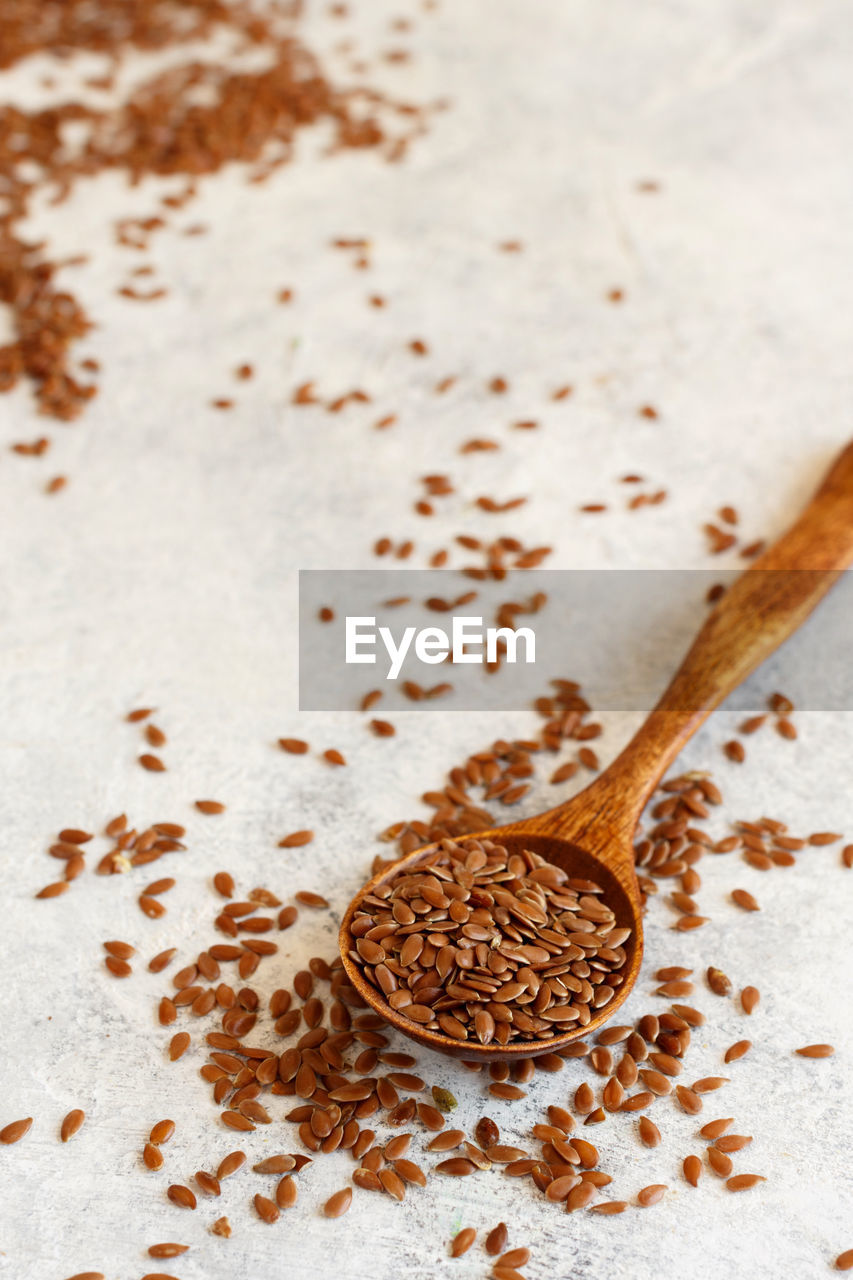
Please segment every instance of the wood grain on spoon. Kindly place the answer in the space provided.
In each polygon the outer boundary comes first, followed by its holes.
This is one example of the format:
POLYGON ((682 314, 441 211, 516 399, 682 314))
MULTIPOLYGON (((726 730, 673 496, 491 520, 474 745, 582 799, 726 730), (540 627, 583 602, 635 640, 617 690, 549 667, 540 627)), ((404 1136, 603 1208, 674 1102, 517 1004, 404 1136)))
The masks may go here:
POLYGON ((599 881, 618 923, 631 926, 622 983, 613 999, 587 1024, 542 1041, 518 1040, 505 1045, 456 1040, 413 1022, 391 1008, 353 960, 351 925, 359 899, 406 870, 414 869, 436 846, 415 851, 372 879, 349 906, 340 929, 340 948, 349 979, 365 1001, 400 1031, 432 1049, 473 1060, 513 1059, 557 1051, 599 1029, 622 1005, 638 976, 642 957, 641 898, 634 867, 633 836, 643 808, 662 775, 707 716, 804 622, 853 559, 853 446, 847 445, 794 525, 735 581, 710 613, 672 681, 639 730, 605 772, 572 799, 539 816, 483 832, 480 836, 501 843, 511 850, 530 849, 574 876, 599 881))

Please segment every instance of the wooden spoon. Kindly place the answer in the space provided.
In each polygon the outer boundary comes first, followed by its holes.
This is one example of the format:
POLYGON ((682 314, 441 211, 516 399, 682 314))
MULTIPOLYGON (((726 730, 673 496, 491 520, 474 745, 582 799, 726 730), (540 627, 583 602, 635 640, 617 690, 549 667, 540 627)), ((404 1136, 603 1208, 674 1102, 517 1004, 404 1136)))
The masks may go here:
POLYGON ((853 442, 846 447, 795 524, 728 588, 707 618, 673 680, 636 734, 606 771, 573 798, 539 816, 479 833, 513 851, 532 850, 570 875, 597 881, 604 890, 603 898, 615 913, 617 926, 630 926, 622 982, 612 1000, 585 1025, 546 1040, 481 1045, 476 1039, 462 1042, 416 1024, 391 1008, 355 962, 351 923, 361 897, 405 871, 410 871, 438 846, 431 844, 404 857, 372 879, 347 908, 340 931, 340 948, 347 976, 364 1001, 393 1026, 421 1044, 453 1056, 482 1061, 509 1060, 564 1050, 573 1040, 590 1035, 610 1019, 626 999, 638 976, 642 955, 642 909, 633 856, 633 835, 643 808, 668 766, 710 713, 801 625, 853 559, 853 442))

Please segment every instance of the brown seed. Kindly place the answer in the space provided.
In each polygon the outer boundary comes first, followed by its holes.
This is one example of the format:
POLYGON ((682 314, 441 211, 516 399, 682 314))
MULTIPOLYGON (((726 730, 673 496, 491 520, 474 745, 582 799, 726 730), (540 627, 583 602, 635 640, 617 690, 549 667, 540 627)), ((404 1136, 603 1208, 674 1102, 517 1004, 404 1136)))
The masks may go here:
POLYGON ((743 1149, 752 1142, 752 1137, 748 1135, 741 1135, 734 1134, 730 1135, 724 1135, 717 1139, 715 1144, 718 1150, 727 1154, 739 1151, 743 1149))
POLYGON ((504 1222, 501 1222, 487 1234, 485 1245, 485 1250, 491 1256, 497 1256, 503 1253, 506 1249, 508 1241, 508 1230, 504 1222))
POLYGON ((167 1189, 167 1195, 170 1200, 179 1207, 194 1210, 197 1206, 197 1201, 195 1195, 191 1189, 181 1184, 172 1184, 167 1189))
POLYGON ((726 1188, 730 1191, 736 1192, 748 1189, 760 1182, 766 1181, 766 1178, 760 1175, 750 1174, 740 1174, 729 1178, 726 1182, 726 1188))
POLYGON ((50 899, 60 896, 66 892, 70 886, 69 881, 61 881, 48 884, 34 895, 38 899, 50 899))
POLYGON ((152 1245, 148 1249, 149 1256, 156 1258, 167 1258, 179 1256, 188 1251, 189 1246, 170 1242, 152 1245))
POLYGON ((276 1203, 267 1197, 258 1193, 253 1196, 253 1203, 257 1214, 260 1219, 267 1224, 271 1224, 277 1221, 280 1216, 280 1211, 276 1203))
POLYGON ((468 1175, 474 1172, 475 1166, 470 1160, 460 1157, 453 1157, 438 1163, 435 1167, 435 1172, 448 1176, 459 1177, 468 1175))
POLYGON ((729 1063, 738 1060, 744 1056, 752 1046, 751 1040, 740 1040, 731 1045, 726 1051, 724 1057, 724 1063, 729 1063))
POLYGON ((740 1000, 744 1013, 751 1015, 758 1004, 760 1000, 760 993, 754 986, 747 986, 741 991, 740 1000))
POLYGON ((0 1130, 0 1143, 10 1145, 18 1142, 29 1130, 33 1123, 32 1117, 15 1121, 8 1124, 0 1130))
POLYGON ((281 1174, 289 1172, 295 1168, 295 1161, 293 1156, 285 1154, 271 1156, 252 1166, 254 1171, 263 1174, 281 1174))
POLYGON ((382 1168, 378 1173, 379 1180, 384 1190, 396 1200, 401 1201, 405 1198, 405 1186, 402 1180, 396 1172, 390 1168, 382 1168))
POLYGON ((158 1146, 170 1140, 175 1131, 175 1125, 173 1121, 168 1119, 159 1122, 154 1125, 149 1136, 149 1141, 156 1146, 158 1146))
POLYGON ((723 747, 724 752, 728 759, 737 763, 743 763, 746 757, 746 753, 742 743, 735 738, 726 742, 723 747))
POLYGON ((566 1201, 566 1211, 571 1213, 588 1207, 595 1198, 597 1191, 596 1186, 588 1181, 582 1181, 570 1191, 566 1201))
POLYGON ((694 1082, 692 1088, 695 1093, 700 1094, 714 1091, 729 1082, 729 1078, 719 1077, 704 1077, 694 1082))
POLYGON ((493 1083, 489 1085, 488 1090, 491 1095, 502 1100, 518 1100, 527 1096, 525 1091, 513 1085, 502 1083, 493 1083))
POLYGON ((73 1109, 64 1118, 61 1124, 60 1133, 61 1142, 66 1143, 72 1137, 78 1133, 84 1122, 85 1118, 85 1111, 78 1109, 73 1109))
POLYGON ((169 1056, 171 1061, 175 1061, 179 1059, 190 1045, 190 1035, 186 1032, 180 1032, 171 1038, 169 1049, 169 1056))
POLYGON ((297 830, 283 838, 278 843, 278 847, 285 848, 300 847, 306 845, 312 841, 314 837, 313 830, 297 830))
POLYGON ((476 1238, 476 1229, 468 1227, 460 1230, 453 1239, 450 1244, 450 1256, 454 1258, 462 1256, 470 1249, 476 1238))
POLYGON ((827 1058, 833 1055, 835 1051, 834 1046, 827 1044, 819 1044, 809 1045, 796 1049, 794 1053, 807 1058, 827 1058))
POLYGON ((504 1267, 517 1268, 526 1265, 530 1258, 530 1250, 526 1247, 516 1247, 504 1253, 499 1257, 496 1265, 504 1267))
POLYGON ((642 1116, 639 1121, 638 1128, 640 1139, 646 1147, 655 1147, 661 1143, 661 1135, 659 1130, 655 1124, 646 1116, 642 1116))
POLYGON ((721 1177, 726 1178, 732 1173, 733 1163, 729 1156, 717 1147, 713 1146, 707 1150, 707 1157, 709 1165, 716 1174, 721 1177))
POLYGON ((246 1162, 246 1157, 244 1153, 239 1151, 235 1151, 223 1158, 219 1165, 216 1175, 220 1181, 232 1175, 240 1169, 246 1162))
MULTIPOLYGON (((309 891, 299 891, 294 896, 296 901, 305 906, 312 908, 325 908, 329 906, 328 901, 320 895, 309 891)), ((281 925, 281 918, 279 918, 279 927, 286 927, 281 925)))
POLYGON ((336 1218, 341 1216, 347 1212, 350 1207, 352 1200, 352 1191, 350 1187, 345 1187, 332 1195, 325 1203, 323 1207, 323 1215, 330 1218, 336 1218))
POLYGON ((694 1115, 699 1113, 702 1110, 703 1104, 700 1096, 691 1089, 684 1086, 678 1085, 675 1091, 677 1099, 682 1108, 687 1114, 694 1115))
POLYGON ((732 987, 731 981, 720 969, 713 967, 709 967, 706 975, 708 984, 711 990, 716 994, 720 996, 726 996, 731 993, 732 987))
POLYGON ((683 1170, 685 1178, 692 1186, 696 1187, 702 1172, 702 1164, 700 1158, 695 1155, 688 1155, 683 1162, 683 1170))
POLYGON ((233 897, 235 886, 233 878, 229 873, 223 871, 215 874, 213 878, 213 883, 216 890, 222 897, 229 899, 233 897))
POLYGON ((136 950, 131 944, 119 941, 110 941, 103 944, 105 950, 109 954, 121 960, 128 960, 132 958, 136 950))
POLYGON ((142 1156, 145 1166, 152 1171, 156 1171, 163 1167, 164 1157, 157 1147, 147 1141, 144 1146, 142 1156))
POLYGON ((710 1140, 717 1140, 733 1122, 733 1118, 729 1118, 721 1118, 715 1121, 709 1122, 700 1129, 701 1136, 710 1140))
POLYGON ((219 802, 212 800, 197 800, 194 805, 200 812, 206 815, 218 815, 225 811, 226 806, 219 802))
POLYGON ((652 1184, 638 1191, 637 1198, 638 1204, 643 1207, 649 1207, 659 1202, 663 1197, 668 1188, 665 1184, 652 1184))
POLYGON ((166 771, 166 767, 162 760, 155 755, 149 753, 145 753, 139 756, 139 763, 145 770, 153 772, 159 772, 166 771))
POLYGON ((211 1226, 211 1233, 227 1238, 230 1238, 232 1231, 228 1217, 219 1217, 211 1226))
POLYGON ((731 896, 736 905, 747 911, 752 912, 761 910, 754 896, 745 890, 739 889, 732 890, 731 896))
POLYGON ((836 1270, 845 1271, 853 1269, 853 1249, 849 1249, 840 1254, 835 1260, 834 1266, 836 1270))
POLYGON ((154 956, 148 965, 149 972, 161 972, 171 961, 176 953, 176 948, 171 948, 163 951, 154 956))
POLYGON ((221 1188, 218 1178, 205 1171, 197 1171, 194 1176, 197 1183, 203 1192, 209 1195, 217 1196, 221 1196, 221 1188))
POLYGON ((112 975, 117 978, 125 978, 131 975, 133 971, 131 965, 125 961, 117 958, 112 955, 107 955, 104 960, 105 966, 112 975))
POLYGON ((276 1203, 280 1209, 287 1209, 292 1207, 296 1204, 298 1197, 298 1187, 294 1178, 289 1175, 285 1175, 279 1182, 276 1187, 275 1197, 276 1203))

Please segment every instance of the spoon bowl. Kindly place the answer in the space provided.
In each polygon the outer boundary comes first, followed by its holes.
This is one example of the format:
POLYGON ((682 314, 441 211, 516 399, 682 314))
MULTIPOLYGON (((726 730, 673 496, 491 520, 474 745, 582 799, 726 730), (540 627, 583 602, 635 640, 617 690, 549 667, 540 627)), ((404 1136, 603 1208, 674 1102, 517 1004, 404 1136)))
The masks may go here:
POLYGON ((607 770, 569 801, 539 816, 480 833, 480 837, 505 845, 512 852, 532 851, 576 878, 596 881, 603 889, 602 900, 613 910, 617 926, 631 927, 620 983, 612 999, 585 1024, 544 1041, 515 1040, 505 1045, 458 1040, 415 1023, 392 1008, 354 960, 353 918, 362 898, 406 870, 414 869, 436 849, 435 843, 414 852, 379 873, 361 890, 344 915, 340 933, 340 951, 349 980, 364 1001, 389 1023, 420 1044, 455 1057, 479 1061, 513 1060, 563 1050, 602 1027, 625 1001, 639 973, 642 955, 642 899, 634 868, 633 839, 644 806, 666 770, 707 716, 801 625, 853 560, 853 444, 849 444, 835 461, 811 501, 791 528, 727 589, 706 618, 675 676, 640 728, 607 770))
POLYGON ((543 1040, 516 1040, 504 1045, 493 1042, 483 1045, 476 1038, 463 1042, 413 1022, 388 1004, 381 991, 366 979, 361 968, 352 958, 355 942, 351 929, 353 919, 363 899, 401 874, 415 870, 439 847, 436 843, 418 849, 373 877, 350 904, 344 916, 340 931, 340 951, 349 980, 367 1004, 398 1030, 425 1047, 468 1061, 489 1062, 534 1057, 547 1053, 559 1053, 570 1045, 601 1028, 625 1001, 636 979, 642 958, 642 925, 639 889, 633 894, 607 864, 586 850, 564 838, 539 833, 523 822, 485 831, 464 839, 487 839, 504 846, 511 852, 532 851, 575 878, 595 881, 603 890, 601 897, 615 914, 617 926, 629 927, 633 931, 624 944, 626 959, 619 973, 621 981, 612 999, 601 1009, 594 1012, 589 1022, 543 1040))

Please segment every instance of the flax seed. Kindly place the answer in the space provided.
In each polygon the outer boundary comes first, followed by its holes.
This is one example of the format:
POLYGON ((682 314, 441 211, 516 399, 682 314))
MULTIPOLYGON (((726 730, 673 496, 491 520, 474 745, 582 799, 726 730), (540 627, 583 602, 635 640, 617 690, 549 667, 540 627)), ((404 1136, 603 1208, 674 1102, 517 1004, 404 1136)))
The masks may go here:
POLYGON ((67 1114, 64 1118, 61 1125, 60 1132, 61 1142, 66 1143, 74 1136, 78 1133, 84 1122, 85 1118, 85 1112, 79 1109, 74 1109, 67 1114))

